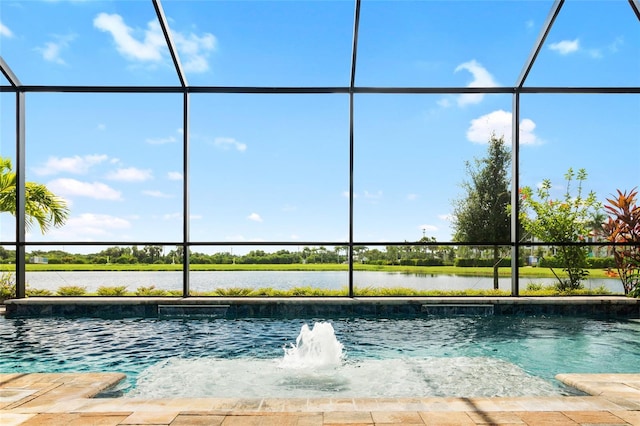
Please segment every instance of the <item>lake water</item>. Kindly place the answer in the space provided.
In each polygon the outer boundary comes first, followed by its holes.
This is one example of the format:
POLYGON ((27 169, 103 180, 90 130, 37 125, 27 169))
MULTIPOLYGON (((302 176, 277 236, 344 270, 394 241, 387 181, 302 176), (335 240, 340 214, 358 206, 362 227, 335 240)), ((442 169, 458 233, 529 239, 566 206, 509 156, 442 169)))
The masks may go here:
MULTIPOLYGON (((348 287, 348 273, 344 271, 195 271, 190 273, 190 289, 199 292, 213 291, 218 288, 257 288, 290 289, 296 287, 311 287, 325 289, 340 289, 348 287)), ((159 289, 182 290, 182 272, 176 271, 154 272, 139 271, 59 272, 27 272, 27 282, 30 288, 54 291, 63 286, 79 286, 86 287, 88 292, 94 292, 101 286, 126 286, 129 291, 134 291, 139 287, 152 285, 159 289)), ((436 289, 441 290, 493 289, 493 277, 473 277, 449 275, 434 275, 360 271, 354 271, 354 285, 359 288, 402 287, 424 290, 436 289)), ((620 279, 591 279, 585 281, 585 288, 594 288, 604 285, 613 293, 624 293, 620 279)), ((530 282, 553 284, 554 280, 549 278, 545 279, 521 278, 520 287, 524 289, 530 282)), ((511 287, 511 278, 499 278, 499 289, 509 291, 511 287)))

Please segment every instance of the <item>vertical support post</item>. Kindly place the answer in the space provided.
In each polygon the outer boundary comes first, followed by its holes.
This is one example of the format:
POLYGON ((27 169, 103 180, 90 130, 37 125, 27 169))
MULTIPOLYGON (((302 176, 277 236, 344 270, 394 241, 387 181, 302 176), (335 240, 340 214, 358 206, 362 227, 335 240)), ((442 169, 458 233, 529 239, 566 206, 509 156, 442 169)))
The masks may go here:
POLYGON ((16 93, 16 162, 15 166, 16 178, 16 209, 15 213, 16 223, 16 291, 15 298, 26 298, 26 253, 25 249, 26 239, 26 192, 25 181, 26 177, 25 166, 26 162, 25 157, 25 104, 26 96, 24 91, 20 90, 16 93))
POLYGON ((513 96, 512 117, 512 148, 511 152, 512 172, 511 195, 511 291, 511 295, 515 297, 519 295, 519 262, 520 242, 519 199, 519 133, 520 99, 520 92, 517 88, 513 96))
POLYGON ((357 58, 358 36, 360 12, 360 0, 356 0, 355 4, 354 17, 350 79, 349 92, 349 242, 348 261, 349 265, 348 278, 348 297, 354 297, 353 266, 354 240, 354 234, 353 230, 354 220, 354 92, 357 58))
POLYGON ((354 257, 354 95, 353 86, 352 84, 349 94, 349 234, 348 257, 348 297, 353 298, 354 296, 354 273, 353 269, 354 257))
POLYGON ((183 297, 189 297, 190 293, 189 270, 190 261, 189 257, 190 245, 190 235, 189 231, 190 223, 189 180, 190 172, 189 168, 190 160, 189 142, 190 128, 190 99, 188 90, 185 88, 183 95, 183 243, 183 297))

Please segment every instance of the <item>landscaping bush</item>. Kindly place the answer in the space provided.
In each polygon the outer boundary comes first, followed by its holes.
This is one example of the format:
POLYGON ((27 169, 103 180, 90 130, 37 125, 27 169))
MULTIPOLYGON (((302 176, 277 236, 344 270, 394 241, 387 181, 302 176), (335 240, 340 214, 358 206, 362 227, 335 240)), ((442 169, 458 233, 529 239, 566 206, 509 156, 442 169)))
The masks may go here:
POLYGON ((29 297, 50 296, 54 295, 52 294, 54 293, 49 290, 45 289, 32 289, 27 286, 26 291, 26 296, 29 297))
POLYGON ((253 291, 251 288, 234 287, 230 288, 218 288, 214 291, 214 295, 221 296, 250 296, 253 291))
POLYGON ((152 286, 142 286, 137 288, 135 292, 136 296, 167 296, 168 292, 164 290, 160 289, 156 289, 154 285, 150 285, 152 286))
POLYGON ((78 286, 64 286, 57 289, 57 295, 62 296, 81 296, 85 295, 87 291, 86 287, 78 286))
POLYGON ((0 302, 4 301, 5 299, 9 299, 15 297, 15 274, 7 272, 2 272, 0 275, 0 302))
POLYGON ((100 296, 125 296, 127 291, 127 290, 126 286, 116 286, 114 287, 102 286, 97 289, 97 294, 100 296))
POLYGON ((418 259, 416 262, 416 266, 444 266, 444 263, 442 259, 436 258, 430 258, 426 259, 418 259))
POLYGON ((593 257, 587 259, 587 264, 589 268, 595 269, 599 269, 616 268, 616 263, 614 258, 612 257, 598 258, 600 257, 593 257))
MULTIPOLYGON (((493 267, 494 263, 493 259, 464 258, 456 258, 454 262, 454 266, 459 267, 493 267)), ((511 267, 511 258, 504 258, 499 261, 499 267, 511 267)))

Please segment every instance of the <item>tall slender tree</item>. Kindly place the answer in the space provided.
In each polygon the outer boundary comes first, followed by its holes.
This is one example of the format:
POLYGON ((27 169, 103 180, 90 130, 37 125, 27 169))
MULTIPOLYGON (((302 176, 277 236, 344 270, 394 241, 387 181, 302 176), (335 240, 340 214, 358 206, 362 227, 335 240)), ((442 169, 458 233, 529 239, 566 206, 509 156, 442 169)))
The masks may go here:
POLYGON ((510 177, 509 173, 511 161, 510 151, 506 148, 503 137, 492 135, 488 142, 486 157, 477 158, 472 162, 465 162, 469 180, 463 182, 464 195, 454 202, 453 222, 454 232, 454 241, 465 242, 491 243, 493 250, 494 289, 498 289, 498 270, 500 259, 500 247, 496 244, 508 244, 510 240, 510 219, 508 211, 508 206, 510 202, 510 177))
MULTIPOLYGON (((49 230, 51 226, 58 227, 64 225, 69 214, 69 210, 65 201, 51 192, 45 185, 32 182, 25 182, 25 209, 27 226, 30 227, 36 222, 43 234, 49 230)), ((0 157, 0 212, 7 212, 16 215, 16 198, 17 194, 16 179, 16 173, 13 171, 10 159, 0 157)))

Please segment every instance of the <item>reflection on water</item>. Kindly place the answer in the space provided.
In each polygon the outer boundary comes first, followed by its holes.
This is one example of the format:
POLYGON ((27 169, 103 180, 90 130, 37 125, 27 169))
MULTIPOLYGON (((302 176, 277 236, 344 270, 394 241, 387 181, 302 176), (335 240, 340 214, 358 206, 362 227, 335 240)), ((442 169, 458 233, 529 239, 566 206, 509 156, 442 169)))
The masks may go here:
MULTIPOLYGON (((296 287, 311 287, 325 289, 342 289, 348 287, 348 273, 344 271, 195 271, 190 273, 190 286, 193 291, 202 292, 211 291, 217 288, 269 288, 286 290, 296 287)), ((154 286, 159 289, 170 290, 182 290, 182 271, 149 272, 145 271, 105 271, 51 272, 27 272, 27 283, 31 288, 53 290, 63 286, 85 286, 88 292, 95 292, 99 286, 113 287, 125 285, 130 292, 142 286, 154 286)), ((493 277, 471 277, 467 276, 354 271, 354 285, 359 288, 402 287, 420 290, 437 290, 493 289, 493 277)), ((619 279, 585 279, 585 288, 595 288, 604 285, 613 293, 624 293, 619 279)), ((549 284, 553 284, 555 279, 521 278, 519 287, 523 289, 531 282, 549 284)), ((499 289, 507 291, 511 290, 511 281, 509 277, 499 278, 499 289)))

